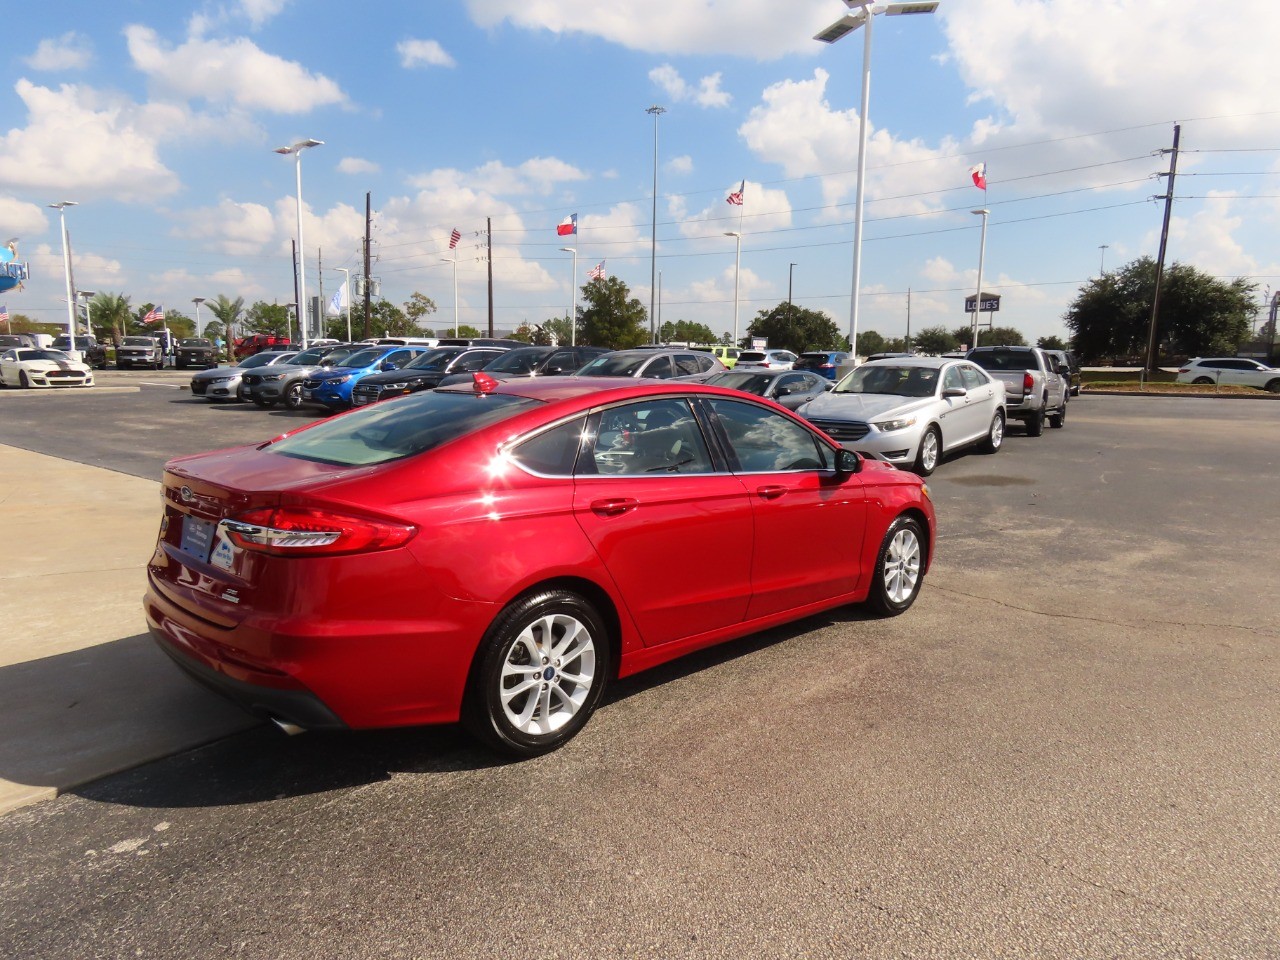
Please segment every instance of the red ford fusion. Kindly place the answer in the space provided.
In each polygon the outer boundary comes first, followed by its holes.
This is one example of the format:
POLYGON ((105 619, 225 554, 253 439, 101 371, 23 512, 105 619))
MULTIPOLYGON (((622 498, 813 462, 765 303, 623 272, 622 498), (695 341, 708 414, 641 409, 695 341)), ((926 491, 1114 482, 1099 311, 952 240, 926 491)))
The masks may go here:
POLYGON ((935 518, 927 487, 918 477, 848 451, 779 405, 726 389, 685 383, 575 378, 498 382, 478 373, 474 383, 411 395, 322 421, 264 443, 175 459, 165 466, 162 520, 144 605, 150 629, 159 646, 192 677, 259 715, 304 729, 349 729, 460 722, 486 744, 515 756, 533 756, 561 746, 584 726, 608 683, 698 649, 845 604, 862 602, 888 617, 907 611, 918 595, 935 547, 935 518))

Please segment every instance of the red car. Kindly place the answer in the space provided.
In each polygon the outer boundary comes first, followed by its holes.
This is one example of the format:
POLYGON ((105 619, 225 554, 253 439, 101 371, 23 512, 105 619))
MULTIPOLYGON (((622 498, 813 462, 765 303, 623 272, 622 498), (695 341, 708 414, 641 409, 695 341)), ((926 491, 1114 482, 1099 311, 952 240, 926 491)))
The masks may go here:
POLYGON ((165 465, 161 533, 150 565, 145 614, 158 645, 193 677, 261 715, 301 728, 369 728, 459 721, 500 751, 528 757, 559 747, 584 725, 609 682, 701 648, 842 605, 865 602, 882 615, 899 615, 914 602, 934 552, 935 519, 927 488, 917 476, 852 453, 779 405, 724 388, 611 378, 537 378, 499 383, 479 373, 474 383, 414 394, 318 422, 265 443, 176 459, 165 465))
POLYGON ((290 340, 288 336, 273 334, 254 334, 235 339, 232 344, 232 355, 235 360, 240 360, 267 350, 287 350, 290 346, 290 340))

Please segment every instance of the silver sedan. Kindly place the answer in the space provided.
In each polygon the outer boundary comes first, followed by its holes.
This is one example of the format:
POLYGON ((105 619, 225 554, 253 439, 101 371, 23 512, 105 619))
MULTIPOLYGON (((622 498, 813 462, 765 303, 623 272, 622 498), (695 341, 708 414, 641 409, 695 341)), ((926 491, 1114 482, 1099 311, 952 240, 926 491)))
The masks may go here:
POLYGON ((296 356, 298 351, 264 351, 246 358, 236 367, 216 367, 199 372, 193 376, 190 385, 192 396, 214 400, 242 400, 240 393, 243 374, 247 371, 259 367, 280 363, 296 356))
POLYGON ((821 395, 833 387, 833 382, 820 375, 803 371, 775 370, 751 367, 717 374, 704 381, 708 385, 727 387, 770 399, 792 410, 821 395))
POLYGON ((1005 425, 1004 386, 975 364, 963 360, 937 357, 914 357, 868 361, 850 373, 829 392, 801 406, 797 412, 849 449, 893 463, 926 477, 933 472, 944 454, 975 443, 983 452, 994 453, 1002 446, 1005 425))

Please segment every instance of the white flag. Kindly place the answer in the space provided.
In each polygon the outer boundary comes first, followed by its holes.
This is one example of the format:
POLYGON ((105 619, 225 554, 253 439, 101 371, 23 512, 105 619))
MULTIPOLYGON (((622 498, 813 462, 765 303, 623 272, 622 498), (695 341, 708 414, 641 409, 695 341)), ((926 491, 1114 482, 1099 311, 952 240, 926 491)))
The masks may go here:
POLYGON ((343 315, 349 302, 347 282, 344 281, 331 298, 327 307, 326 312, 327 316, 338 316, 343 315))

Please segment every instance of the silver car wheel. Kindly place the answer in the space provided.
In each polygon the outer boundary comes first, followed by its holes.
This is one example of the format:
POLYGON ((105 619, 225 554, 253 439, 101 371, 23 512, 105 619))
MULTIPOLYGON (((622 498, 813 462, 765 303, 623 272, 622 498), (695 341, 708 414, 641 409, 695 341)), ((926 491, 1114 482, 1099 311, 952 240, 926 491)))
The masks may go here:
POLYGON ((915 531, 909 527, 903 527, 894 534, 886 554, 883 573, 885 590, 889 598, 895 603, 901 603, 911 597, 919 580, 922 555, 920 543, 915 531))
POLYGON ((506 651, 501 671, 499 698, 507 721, 519 732, 529 735, 544 735, 560 729, 571 720, 588 700, 596 680, 596 653, 594 640, 588 627, 575 617, 567 614, 551 614, 534 619, 522 629, 506 651))
POLYGON ((989 448, 994 452, 1002 445, 1004 429, 1004 419, 998 415, 992 421, 989 433, 989 448))
POLYGON ((935 430, 927 430, 921 440, 921 445, 919 456, 922 468, 926 471, 932 472, 937 467, 939 441, 935 430))

